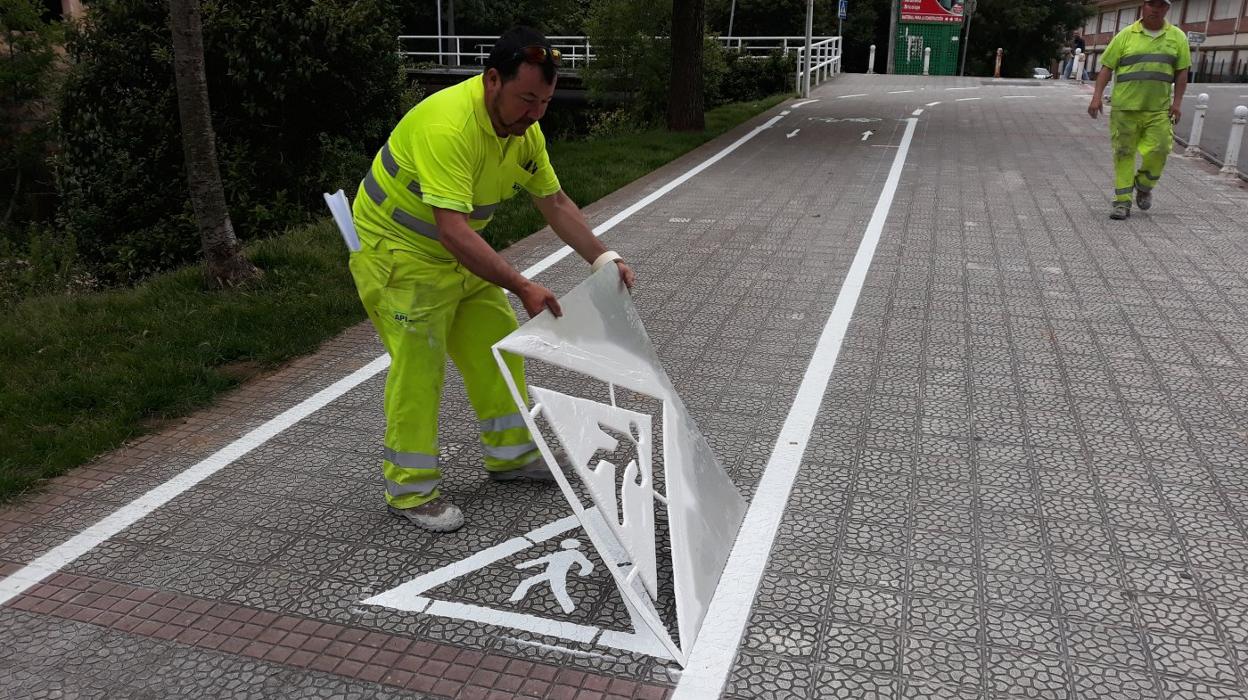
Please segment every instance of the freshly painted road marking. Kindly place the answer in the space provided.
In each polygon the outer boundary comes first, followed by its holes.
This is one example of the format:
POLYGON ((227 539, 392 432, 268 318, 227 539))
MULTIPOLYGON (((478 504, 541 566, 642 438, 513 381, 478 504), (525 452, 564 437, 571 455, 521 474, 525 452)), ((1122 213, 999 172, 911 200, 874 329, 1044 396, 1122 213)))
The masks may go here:
POLYGON ((853 94, 837 96, 837 99, 843 99, 859 97, 866 96, 866 93, 862 93, 858 94, 853 94))
POLYGON ((973 97, 969 98, 960 98, 956 100, 957 102, 974 101, 982 100, 984 98, 978 97, 973 97))
POLYGON ((862 136, 861 141, 866 141, 875 133, 871 129, 863 132, 862 136))
POLYGON ((738 538, 721 579, 729 584, 718 586, 703 627, 691 651, 690 658, 672 700, 692 700, 720 696, 732 668, 758 587, 816 418, 895 195, 918 119, 907 119, 907 127, 883 189, 852 264, 842 286, 754 496, 741 531, 750 535, 738 538))
MULTIPOLYGON (((0 606, 5 604, 184 492, 385 369, 389 364, 389 356, 382 355, 363 367, 308 398, 218 451, 135 499, 0 581, 0 606)), ((594 236, 600 236, 634 214, 725 157, 784 117, 777 115, 752 130, 726 147, 593 229, 594 236)), ((522 274, 530 279, 543 272, 572 252, 571 247, 565 246, 525 270, 522 274)))
POLYGON ((954 87, 946 88, 946 90, 951 91, 966 90, 970 90, 981 89, 977 86, 971 86, 969 87, 954 87))
POLYGON ((886 94, 903 94, 912 93, 916 91, 914 90, 901 90, 897 91, 891 91, 886 94))
POLYGON ((786 138, 789 139, 793 138, 795 136, 800 132, 800 128, 794 130, 786 135, 786 138))
POLYGON ((938 105, 942 103, 939 101, 935 101, 933 102, 927 103, 925 106, 930 108, 938 105))
POLYGON ((819 101, 820 98, 810 99, 806 100, 796 103, 791 106, 792 109, 796 109, 804 105, 819 101))
POLYGON ((529 532, 412 579, 398 586, 364 600, 361 604, 452 619, 471 621, 516 629, 584 644, 589 643, 670 660, 670 656, 647 629, 638 629, 636 619, 632 633, 547 618, 515 611, 459 602, 439 600, 425 596, 431 590, 516 555, 534 546, 579 528, 581 524, 574 514, 529 532))
POLYGON ((1036 95, 1005 95, 1003 99, 1026 99, 1039 97, 1036 95))
POLYGON ((924 112, 924 108, 917 108, 912 114, 912 116, 919 116, 924 112))

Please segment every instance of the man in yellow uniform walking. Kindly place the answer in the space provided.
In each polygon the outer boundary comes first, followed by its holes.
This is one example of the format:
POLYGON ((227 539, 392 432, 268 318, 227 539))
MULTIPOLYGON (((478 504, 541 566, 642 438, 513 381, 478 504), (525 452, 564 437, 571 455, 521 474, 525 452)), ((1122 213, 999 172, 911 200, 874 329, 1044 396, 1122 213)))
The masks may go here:
MULTIPOLYGON (((480 426, 484 467, 493 480, 552 480, 492 356, 491 346, 519 326, 502 289, 513 291, 531 317, 547 309, 557 317, 562 313, 553 292, 524 277, 488 245, 479 232, 488 224, 500 203, 524 189, 557 235, 595 268, 616 264, 622 283, 631 288, 634 276, 628 265, 595 237, 578 207, 562 190, 550 162, 539 122, 554 94, 560 55, 541 33, 518 26, 497 39, 482 74, 431 95, 407 113, 382 146, 362 182, 352 207, 362 249, 351 254, 350 267, 361 299, 391 359, 384 397, 386 420, 383 466, 386 500, 392 512, 425 529, 444 533, 463 525, 462 511, 441 494, 437 423, 446 354, 459 368, 480 426)), ((524 393, 523 363, 510 357, 509 368, 524 393)))
POLYGON ((1141 19, 1118 33, 1111 41, 1101 58, 1101 65, 1088 109, 1089 116, 1096 118, 1103 109, 1102 96, 1112 74, 1115 81, 1110 118, 1110 131, 1115 173, 1115 188, 1111 219, 1122 220, 1130 216, 1132 191, 1140 210, 1148 210, 1152 203, 1152 193, 1160 178, 1173 144, 1173 126, 1181 117, 1181 106, 1191 64, 1190 50, 1185 33, 1165 20, 1171 0, 1147 0, 1142 7, 1141 19), (1136 165, 1137 152, 1143 158, 1137 170, 1136 165))

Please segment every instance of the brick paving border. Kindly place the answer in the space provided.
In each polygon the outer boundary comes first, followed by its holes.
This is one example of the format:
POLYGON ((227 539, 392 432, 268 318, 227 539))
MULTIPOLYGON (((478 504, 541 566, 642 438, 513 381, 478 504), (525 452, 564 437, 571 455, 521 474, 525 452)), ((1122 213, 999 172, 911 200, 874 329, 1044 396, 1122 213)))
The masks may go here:
MULTIPOLYGON (((669 688, 575 670, 342 625, 61 572, 8 604, 14 609, 104 627, 126 633, 389 686, 463 700, 491 700, 521 696, 565 700, 663 700, 672 694, 669 688)), ((7 575, 20 566, 0 562, 0 575, 7 575)))

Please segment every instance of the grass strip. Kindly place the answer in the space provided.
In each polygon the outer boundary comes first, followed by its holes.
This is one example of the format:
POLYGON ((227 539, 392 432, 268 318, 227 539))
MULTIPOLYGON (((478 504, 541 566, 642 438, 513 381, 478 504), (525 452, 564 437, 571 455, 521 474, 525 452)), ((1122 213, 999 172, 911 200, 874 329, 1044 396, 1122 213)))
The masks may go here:
MULTIPOLYGON (((248 256, 267 272, 264 281, 246 289, 205 293, 196 266, 162 274, 137 287, 78 296, 51 296, 28 299, 0 315, 0 502, 13 498, 43 479, 53 477, 208 404, 219 395, 260 372, 311 351, 365 316, 346 266, 346 252, 330 219, 248 245, 248 256)), ((582 206, 595 201, 785 99, 782 94, 762 101, 726 105, 709 112, 704 133, 671 133, 659 129, 593 140, 550 143, 551 156, 564 188, 582 206)), ((501 207, 489 229, 491 243, 499 249, 544 227, 544 220, 526 198, 517 197, 501 207)))

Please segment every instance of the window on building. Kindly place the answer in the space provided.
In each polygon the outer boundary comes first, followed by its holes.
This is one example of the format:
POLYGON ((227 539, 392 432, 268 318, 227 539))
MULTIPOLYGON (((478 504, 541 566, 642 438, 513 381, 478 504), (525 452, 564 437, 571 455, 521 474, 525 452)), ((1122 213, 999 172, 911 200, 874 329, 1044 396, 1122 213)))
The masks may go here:
POLYGON ((1213 12, 1212 19, 1217 20, 1232 19, 1238 16, 1242 0, 1215 0, 1213 7, 1213 12))
POLYGON ((1132 7, 1119 10, 1118 15, 1118 29, 1121 30, 1129 26, 1139 18, 1139 7, 1132 7))
POLYGON ((1104 12, 1100 18, 1100 33, 1111 33, 1115 31, 1116 12, 1104 12))
POLYGON ((1212 0, 1188 0, 1183 22, 1188 23, 1204 22, 1208 20, 1212 0))
POLYGON ((1185 0, 1174 0, 1170 9, 1167 15, 1167 20, 1172 23, 1177 24, 1181 22, 1185 8, 1185 0))

